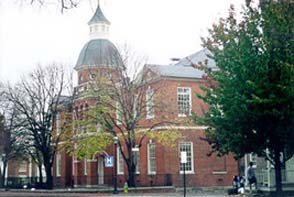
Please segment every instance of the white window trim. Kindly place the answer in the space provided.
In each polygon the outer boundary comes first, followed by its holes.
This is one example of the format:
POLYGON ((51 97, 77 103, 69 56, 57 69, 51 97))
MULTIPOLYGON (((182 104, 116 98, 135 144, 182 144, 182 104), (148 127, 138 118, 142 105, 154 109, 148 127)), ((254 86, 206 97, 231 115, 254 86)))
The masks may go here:
POLYGON ((19 168, 18 172, 21 173, 26 173, 27 171, 27 161, 25 160, 21 160, 19 163, 19 168))
POLYGON ((138 154, 137 161, 136 170, 135 174, 140 174, 140 148, 138 151, 134 151, 133 153, 137 152, 136 153, 138 154), (137 167, 138 165, 138 169, 137 167))
POLYGON ((61 175, 61 170, 60 166, 62 161, 62 157, 60 153, 57 153, 56 158, 56 177, 60 177, 61 175))
MULTIPOLYGON (((188 89, 189 91, 189 113, 188 115, 191 115, 192 113, 191 114, 192 110, 192 103, 191 88, 189 87, 177 87, 177 105, 179 101, 178 102, 178 97, 179 93, 178 90, 181 89, 188 89)), ((186 114, 181 114, 178 110, 178 117, 184 117, 188 116, 186 114)), ((179 105, 178 108, 179 110, 179 105)))
POLYGON ((137 118, 138 112, 138 95, 135 95, 134 98, 134 103, 133 110, 134 112, 133 113, 134 119, 137 118))
POLYGON ((84 175, 87 175, 87 159, 84 159, 84 175))
MULTIPOLYGON (((193 147, 193 142, 182 142, 185 143, 189 143, 191 147, 191 170, 189 171, 185 171, 185 174, 194 174, 195 173, 194 170, 194 153, 193 149, 194 145, 193 147)), ((181 151, 180 150, 180 144, 181 144, 180 142, 178 149, 179 147, 179 155, 181 151)), ((180 170, 180 174, 183 174, 183 171, 180 170)))
POLYGON ((252 168, 257 168, 257 155, 254 153, 250 153, 249 156, 249 161, 252 162, 253 162, 253 164, 252 168), (253 154, 255 154, 255 161, 253 161, 253 154))
POLYGON ((120 147, 117 147, 117 156, 116 154, 117 158, 117 161, 116 166, 117 164, 116 168, 117 166, 117 174, 119 175, 123 175, 124 173, 124 162, 123 157, 120 151, 120 147), (123 163, 122 166, 123 168, 121 172, 119 167, 120 165, 120 160, 121 158, 123 163))
POLYGON ((122 118, 121 109, 122 107, 118 101, 116 103, 116 121, 117 125, 121 125, 122 123, 122 118))
POLYGON ((61 116, 60 112, 57 112, 56 117, 56 133, 57 135, 60 134, 61 130, 61 116))
POLYGON ((227 173, 227 171, 213 171, 212 174, 215 175, 226 175, 227 173))
POLYGON ((75 159, 73 155, 72 160, 72 174, 74 177, 75 173, 75 159))
POLYGON ((153 119, 155 115, 154 112, 154 93, 153 89, 149 86, 146 92, 146 119, 153 119))
POLYGON ((156 145, 155 144, 151 142, 152 143, 148 143, 147 146, 147 155, 148 169, 148 173, 149 175, 153 175, 156 174, 156 155, 155 156, 155 171, 151 171, 150 155, 150 145, 154 145, 155 147, 155 151, 154 149, 155 153, 153 154, 156 154, 156 149, 156 145))

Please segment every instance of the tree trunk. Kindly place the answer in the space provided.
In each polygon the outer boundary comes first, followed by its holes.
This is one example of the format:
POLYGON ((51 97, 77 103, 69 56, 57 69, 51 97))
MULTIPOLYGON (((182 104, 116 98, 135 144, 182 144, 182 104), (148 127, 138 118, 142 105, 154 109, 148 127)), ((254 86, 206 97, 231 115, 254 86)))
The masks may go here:
POLYGON ((276 190, 276 197, 282 197, 282 180, 281 171, 282 167, 280 157, 280 152, 281 154, 280 148, 275 148, 274 153, 275 170, 275 174, 276 190))
POLYGON ((126 161, 127 166, 128 170, 128 186, 131 187, 136 187, 136 182, 135 178, 136 174, 136 167, 134 163, 134 155, 132 149, 133 145, 132 144, 136 143, 134 142, 132 143, 131 143, 127 145, 128 149, 128 154, 129 158, 126 161))
POLYGON ((38 165, 39 175, 39 181, 40 185, 43 185, 43 179, 42 168, 42 164, 40 165, 38 165))
POLYGON ((53 182, 52 167, 52 163, 50 161, 49 155, 48 157, 46 154, 43 154, 44 164, 46 175, 46 189, 53 189, 53 182))
POLYGON ((136 187, 136 183, 135 178, 136 175, 135 170, 135 164, 134 166, 133 161, 131 165, 128 165, 128 183, 129 187, 136 187))
POLYGON ((52 170, 52 166, 47 164, 46 166, 45 164, 46 178, 46 189, 53 189, 53 181, 52 170))
POLYGON ((6 177, 5 177, 7 166, 8 161, 6 159, 3 163, 3 173, 2 178, 3 176, 2 181, 2 183, 1 183, 3 187, 4 189, 6 185, 5 184, 6 180, 5 182, 6 177))

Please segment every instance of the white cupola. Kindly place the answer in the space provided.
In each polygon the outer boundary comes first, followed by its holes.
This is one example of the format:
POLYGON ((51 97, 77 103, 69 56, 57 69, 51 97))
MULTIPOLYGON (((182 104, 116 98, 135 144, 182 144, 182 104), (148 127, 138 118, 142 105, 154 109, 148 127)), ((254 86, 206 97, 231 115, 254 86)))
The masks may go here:
POLYGON ((91 40, 96 39, 108 39, 109 35, 109 29, 110 23, 106 18, 100 8, 99 2, 98 5, 94 15, 88 23, 90 32, 90 38, 91 40))

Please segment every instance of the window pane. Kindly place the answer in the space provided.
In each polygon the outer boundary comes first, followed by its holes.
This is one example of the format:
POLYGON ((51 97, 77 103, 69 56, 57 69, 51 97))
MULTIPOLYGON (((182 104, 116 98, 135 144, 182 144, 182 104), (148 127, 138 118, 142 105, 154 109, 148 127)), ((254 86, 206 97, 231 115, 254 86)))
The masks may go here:
POLYGON ((138 108, 138 95, 135 95, 134 98, 134 104, 133 108, 134 114, 134 118, 136 118, 138 114, 137 112, 138 108))
POLYGON ((140 160, 140 156, 139 151, 134 151, 133 153, 134 159, 134 163, 136 167, 136 173, 139 174, 139 170, 140 166, 139 167, 140 160))
POLYGON ((178 88, 178 114, 181 116, 189 115, 191 112, 191 97, 190 92, 191 94, 190 88, 178 88))
POLYGON ((180 143, 180 154, 181 156, 181 152, 186 152, 187 159, 187 163, 186 164, 180 163, 180 171, 182 172, 184 169, 184 165, 185 167, 185 171, 189 172, 193 172, 193 160, 192 143, 190 142, 186 142, 184 143, 180 143))
POLYGON ((155 145, 154 143, 150 143, 149 145, 148 143, 148 172, 149 174, 153 174, 156 173, 156 160, 155 149, 155 145))
POLYGON ((253 167, 256 167, 257 165, 257 155, 255 153, 251 153, 250 156, 250 162, 254 163, 253 164, 253 167))
POLYGON ((122 122, 122 108, 121 103, 117 102, 116 107, 116 120, 117 124, 121 124, 122 122))
POLYGON ((26 172, 27 170, 27 161, 23 160, 21 162, 20 160, 19 167, 19 172, 26 172))
POLYGON ((59 111, 56 115, 56 133, 59 134, 61 129, 61 119, 59 111))
POLYGON ((61 171, 62 167, 61 164, 62 166, 61 159, 61 154, 58 153, 56 156, 56 176, 61 176, 61 171))
POLYGON ((153 118, 154 116, 154 105, 153 96, 154 92, 153 91, 149 86, 146 92, 146 118, 149 119, 153 118))
POLYGON ((84 159, 84 175, 87 175, 87 159, 84 159))
POLYGON ((117 147, 117 163, 118 161, 117 166, 117 174, 124 174, 124 160, 119 147, 117 147))

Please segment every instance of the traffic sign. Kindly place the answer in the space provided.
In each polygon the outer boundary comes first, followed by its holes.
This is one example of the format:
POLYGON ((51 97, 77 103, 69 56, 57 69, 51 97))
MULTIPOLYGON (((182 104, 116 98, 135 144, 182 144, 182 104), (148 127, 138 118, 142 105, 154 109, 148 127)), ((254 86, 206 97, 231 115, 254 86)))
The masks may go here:
POLYGON ((114 161, 113 156, 106 156, 105 159, 105 167, 113 167, 114 161))

